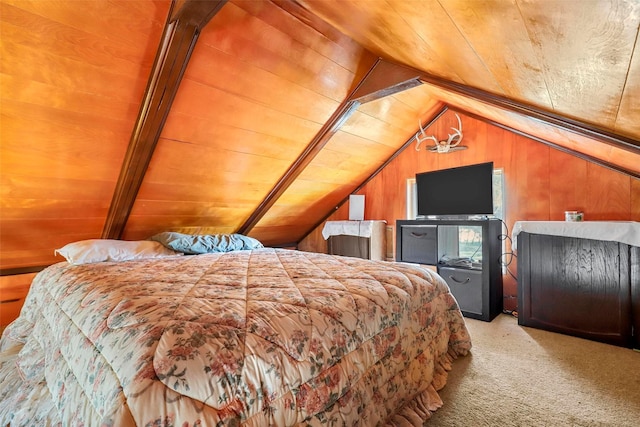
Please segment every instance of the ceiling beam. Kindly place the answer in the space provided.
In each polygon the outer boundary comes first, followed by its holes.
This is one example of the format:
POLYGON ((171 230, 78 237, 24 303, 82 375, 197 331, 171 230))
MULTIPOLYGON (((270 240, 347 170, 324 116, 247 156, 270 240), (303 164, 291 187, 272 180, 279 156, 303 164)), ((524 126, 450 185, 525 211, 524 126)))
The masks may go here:
POLYGON ((228 0, 175 0, 171 7, 145 92, 141 106, 125 156, 102 233, 102 239, 119 239, 124 229, 167 117, 199 35, 202 29, 228 0))
MULTIPOLYGON (((494 106, 511 111, 567 131, 623 149, 636 153, 640 150, 640 141, 595 126, 586 122, 573 119, 504 97, 482 90, 445 79, 408 66, 400 65, 385 61, 383 65, 388 71, 394 67, 396 73, 400 72, 405 76, 415 76, 420 82, 436 86, 445 90, 469 97, 494 106)), ((579 152, 572 151, 576 156, 579 152)), ((383 96, 383 90, 379 94, 383 96)))
POLYGON ((349 99, 356 101, 363 104, 403 91, 422 84, 420 78, 422 73, 415 69, 398 64, 395 64, 379 58, 374 65, 372 71, 362 82, 351 95, 349 99))
POLYGON ((574 150, 522 131, 468 111, 456 108, 452 108, 452 110, 456 110, 479 121, 481 121, 513 133, 533 140, 565 153, 570 154, 576 157, 609 169, 621 173, 640 179, 640 173, 637 171, 622 167, 612 163, 574 150))
MULTIPOLYGON (((506 110, 511 111, 567 131, 622 149, 635 153, 640 150, 640 141, 599 128, 591 124, 562 116, 531 105, 526 104, 482 90, 447 80, 440 77, 422 73, 419 79, 424 83, 433 85, 438 87, 506 110)), ((572 154, 579 155, 578 151, 570 150, 572 154)))
POLYGON ((410 68, 388 62, 383 59, 378 58, 366 75, 360 81, 356 87, 326 122, 298 158, 292 164, 241 227, 236 231, 241 234, 248 234, 289 187, 319 153, 333 136, 360 105, 410 88, 420 84, 419 73, 410 68))

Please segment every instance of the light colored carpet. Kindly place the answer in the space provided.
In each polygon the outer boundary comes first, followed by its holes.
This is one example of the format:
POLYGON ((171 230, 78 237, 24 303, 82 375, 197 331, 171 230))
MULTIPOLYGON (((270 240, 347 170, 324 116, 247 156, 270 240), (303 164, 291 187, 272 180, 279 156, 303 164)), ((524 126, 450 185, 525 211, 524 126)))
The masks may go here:
POLYGON ((466 318, 473 345, 471 354, 455 361, 446 386, 439 392, 445 404, 425 423, 425 427, 453 426, 457 427, 506 426, 585 426, 640 427, 640 352, 628 349, 541 330, 519 326, 515 317, 503 314, 489 323, 466 318))

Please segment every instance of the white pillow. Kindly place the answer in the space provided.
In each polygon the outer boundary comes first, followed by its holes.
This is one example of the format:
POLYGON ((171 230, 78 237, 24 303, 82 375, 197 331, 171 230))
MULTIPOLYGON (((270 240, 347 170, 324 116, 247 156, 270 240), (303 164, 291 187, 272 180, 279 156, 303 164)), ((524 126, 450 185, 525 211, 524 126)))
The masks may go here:
POLYGON ((54 254, 61 254, 70 264, 77 265, 109 261, 113 262, 173 256, 179 256, 184 254, 168 249, 160 243, 155 241, 129 241, 105 239, 91 239, 70 243, 61 248, 54 251, 54 254))

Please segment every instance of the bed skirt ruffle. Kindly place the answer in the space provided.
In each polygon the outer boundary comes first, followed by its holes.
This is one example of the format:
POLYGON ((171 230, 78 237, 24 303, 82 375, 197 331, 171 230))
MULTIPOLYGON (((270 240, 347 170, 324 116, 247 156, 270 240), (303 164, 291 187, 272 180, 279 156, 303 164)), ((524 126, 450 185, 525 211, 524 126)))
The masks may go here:
POLYGON ((454 350, 450 350, 441 360, 436 367, 433 380, 427 389, 415 396, 413 400, 400 409, 388 419, 384 427, 423 427, 425 422, 430 419, 433 412, 442 407, 443 403, 438 392, 446 385, 447 381, 448 373, 452 368, 452 362, 459 356, 463 356, 467 354, 468 350, 459 351, 459 353, 454 350))

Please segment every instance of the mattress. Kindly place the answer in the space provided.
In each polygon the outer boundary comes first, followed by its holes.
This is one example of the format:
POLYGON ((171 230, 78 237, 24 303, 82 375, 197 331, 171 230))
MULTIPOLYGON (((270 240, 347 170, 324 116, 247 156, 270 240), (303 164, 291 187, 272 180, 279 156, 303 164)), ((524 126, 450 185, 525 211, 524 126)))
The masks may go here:
POLYGON ((108 262, 86 265, 56 264, 40 272, 34 280, 19 318, 7 327, 0 342, 0 425, 127 426, 211 426, 418 425, 442 404, 436 391, 444 386, 453 359, 468 352, 472 344, 459 309, 444 280, 434 272, 413 265, 279 249, 263 249, 116 263, 108 262))

